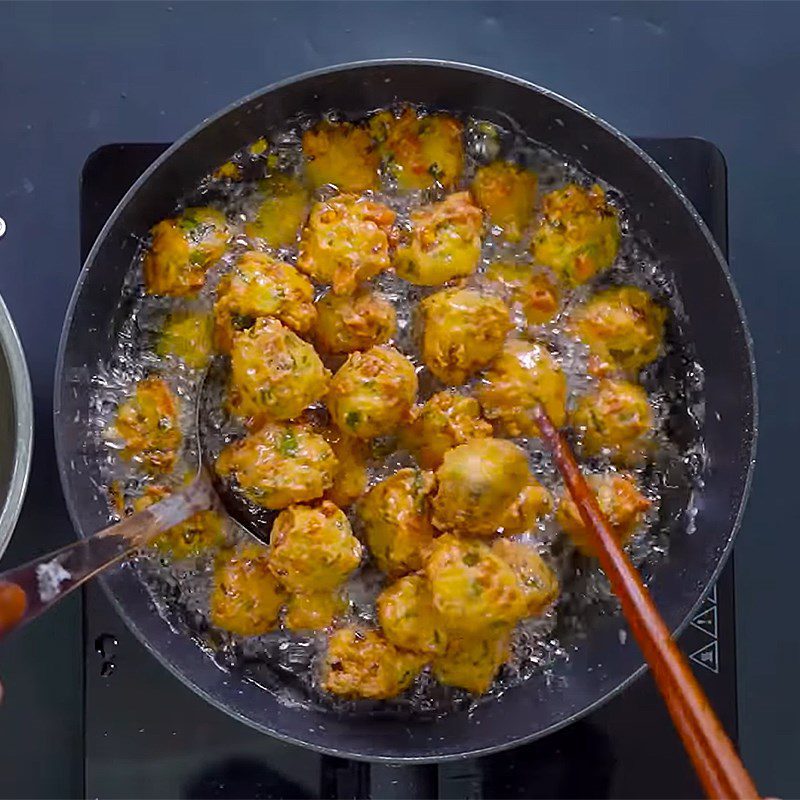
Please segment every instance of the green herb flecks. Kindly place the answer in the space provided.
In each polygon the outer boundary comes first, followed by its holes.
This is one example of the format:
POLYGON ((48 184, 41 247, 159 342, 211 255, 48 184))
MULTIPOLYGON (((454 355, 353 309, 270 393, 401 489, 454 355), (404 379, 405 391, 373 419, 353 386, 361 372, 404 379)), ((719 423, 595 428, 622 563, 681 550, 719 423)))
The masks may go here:
POLYGON ((299 444, 296 435, 291 429, 288 429, 283 432, 279 445, 279 450, 281 454, 287 457, 294 457, 297 453, 299 449, 299 444))

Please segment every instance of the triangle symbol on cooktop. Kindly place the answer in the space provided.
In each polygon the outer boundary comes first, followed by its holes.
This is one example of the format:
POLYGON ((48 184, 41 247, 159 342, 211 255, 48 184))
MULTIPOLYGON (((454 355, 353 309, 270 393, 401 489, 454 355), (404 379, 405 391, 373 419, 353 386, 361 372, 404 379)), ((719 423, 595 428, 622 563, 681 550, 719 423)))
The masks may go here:
POLYGON ((716 606, 712 606, 702 611, 701 611, 694 616, 691 621, 691 625, 712 637, 717 639, 717 610, 716 606))
POLYGON ((718 642, 714 640, 697 650, 689 656, 690 660, 716 674, 719 674, 718 661, 718 642))

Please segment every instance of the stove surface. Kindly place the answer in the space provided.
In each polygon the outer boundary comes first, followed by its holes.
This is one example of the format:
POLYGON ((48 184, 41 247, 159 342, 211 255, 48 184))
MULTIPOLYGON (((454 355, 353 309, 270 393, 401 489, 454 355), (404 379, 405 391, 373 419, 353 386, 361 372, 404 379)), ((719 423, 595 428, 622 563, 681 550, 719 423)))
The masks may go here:
MULTIPOLYGON (((396 767, 369 765, 320 755, 258 733, 210 706, 162 668, 121 622, 98 585, 86 589, 84 637, 85 663, 84 735, 86 797, 285 798, 438 797, 442 798, 621 797, 696 797, 702 793, 649 675, 588 717, 540 741, 496 755, 438 766, 396 767)), ((733 566, 730 562, 679 641, 716 710, 734 740, 737 736, 733 566)), ((640 139, 640 143, 680 185, 727 253, 727 194, 725 161, 714 145, 700 139, 640 139)), ((95 151, 85 165, 81 185, 81 250, 84 258, 108 216, 129 186, 167 146, 159 144, 114 144, 95 151)))

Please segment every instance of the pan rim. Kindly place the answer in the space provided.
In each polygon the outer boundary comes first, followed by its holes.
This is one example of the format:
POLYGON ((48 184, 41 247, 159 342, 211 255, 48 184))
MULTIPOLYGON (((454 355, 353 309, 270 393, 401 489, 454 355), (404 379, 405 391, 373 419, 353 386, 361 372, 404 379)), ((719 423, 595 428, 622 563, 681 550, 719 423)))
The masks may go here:
MULTIPOLYGON (((64 465, 69 461, 57 425, 61 410, 61 388, 64 377, 65 354, 76 306, 89 270, 103 241, 126 205, 156 170, 187 142, 204 129, 236 109, 288 85, 319 77, 346 71, 382 67, 420 66, 445 68, 503 80, 544 96, 589 119, 623 144, 655 173, 679 199, 704 237, 723 274, 740 320, 746 346, 752 398, 752 429, 746 473, 735 517, 726 541, 703 589, 682 620, 672 631, 673 638, 683 632, 727 562, 740 527, 751 490, 756 457, 759 425, 759 406, 754 344, 741 298, 723 253, 700 215, 672 178, 636 143, 609 123, 577 103, 551 90, 507 73, 482 66, 447 60, 422 58, 390 58, 347 62, 301 73, 279 80, 247 94, 202 121, 177 140, 146 169, 121 199, 99 233, 83 264, 68 306, 60 338, 56 364, 53 403, 55 445, 62 488, 71 522, 79 536, 83 533, 75 500, 66 489, 68 485, 64 465)), ((365 762, 393 764, 412 764, 437 763, 487 755, 522 745, 551 734, 586 716, 618 695, 643 675, 648 667, 643 661, 631 674, 593 702, 528 736, 517 737, 513 741, 434 757, 422 756, 403 757, 366 755, 310 743, 278 731, 267 729, 216 699, 186 676, 149 642, 145 634, 123 609, 106 578, 101 576, 100 581, 105 593, 118 613, 140 641, 167 669, 207 702, 250 727, 283 741, 323 753, 365 762)))

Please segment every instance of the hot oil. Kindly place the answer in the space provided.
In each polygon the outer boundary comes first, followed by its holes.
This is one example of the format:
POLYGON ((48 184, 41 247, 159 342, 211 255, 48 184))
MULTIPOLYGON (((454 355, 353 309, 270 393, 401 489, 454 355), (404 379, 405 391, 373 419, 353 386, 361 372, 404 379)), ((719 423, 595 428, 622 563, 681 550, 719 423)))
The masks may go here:
MULTIPOLYGON (((199 647, 198 657, 209 657, 222 669, 265 687, 286 703, 379 715, 434 716, 486 701, 538 673, 550 674, 555 660, 567 658, 598 618, 618 610, 606 578, 592 561, 576 553, 550 516, 521 538, 537 546, 560 577, 562 594, 557 606, 542 618, 524 621, 515 633, 511 657, 488 694, 480 698, 438 684, 426 670, 404 696, 388 702, 345 701, 330 698, 318 689, 318 665, 325 635, 300 635, 282 631, 245 639, 214 628, 209 621, 209 599, 213 577, 213 554, 176 562, 154 551, 141 554, 130 564, 148 588, 154 606, 173 629, 192 637, 199 647)), ((670 309, 664 355, 641 374, 657 416, 656 451, 651 463, 634 471, 643 491, 653 505, 627 549, 647 580, 667 555, 670 535, 677 530, 694 530, 694 493, 701 485, 706 453, 700 436, 703 420, 703 374, 683 331, 685 315, 673 282, 649 247, 644 232, 632 229, 623 196, 555 153, 509 128, 504 130, 477 120, 465 120, 466 164, 459 188, 467 188, 478 166, 499 156, 516 161, 538 173, 540 195, 574 181, 586 186, 599 181, 620 213, 623 236, 618 260, 605 275, 567 296, 564 311, 549 324, 528 328, 519 308, 511 310, 519 334, 547 343, 567 377, 570 404, 594 382, 587 374, 587 348, 564 331, 565 313, 601 287, 628 283, 645 289, 670 309)), ((109 363, 98 364, 91 383, 90 452, 103 452, 103 487, 120 486, 125 497, 136 497, 153 479, 119 456, 120 443, 107 435, 117 406, 138 379, 153 371, 166 378, 181 400, 184 446, 172 485, 197 468, 195 403, 200 375, 172 357, 160 358, 154 350, 167 313, 176 309, 211 311, 215 284, 240 253, 254 246, 244 234, 244 224, 258 202, 258 181, 266 170, 265 157, 242 151, 233 158, 242 168, 244 181, 206 180, 178 206, 211 205, 224 209, 235 232, 230 249, 211 273, 198 297, 177 302, 144 294, 140 256, 132 263, 118 312, 117 347, 109 363)), ((395 306, 399 330, 393 342, 417 367, 421 403, 444 386, 425 368, 420 354, 417 309, 420 300, 440 288, 413 287, 389 271, 371 281, 395 306)), ((212 456, 243 432, 224 410, 225 383, 210 376, 209 405, 203 414, 204 436, 212 456)), ((494 229, 485 238, 479 270, 466 282, 485 291, 503 292, 484 278, 488 267, 499 260, 534 266, 528 253, 529 237, 511 245, 494 229)), ((375 623, 375 598, 386 580, 372 564, 366 562, 347 584, 351 621, 375 623)), ((315 120, 303 119, 270 137, 271 167, 298 174, 302 167, 301 132, 315 120)), ((380 191, 368 193, 395 210, 400 228, 408 227, 411 210, 445 195, 441 187, 401 194, 387 177, 380 191)), ((368 473, 370 486, 415 461, 409 453, 395 450, 394 439, 376 441, 368 473)), ((517 439, 528 455, 533 474, 558 497, 563 490, 558 472, 539 439, 517 439)), ((225 522, 228 543, 244 541, 249 535, 232 519, 225 522)), ((607 458, 584 461, 589 472, 610 468, 607 458)), ((295 264, 297 246, 276 251, 274 255, 295 264)), ((322 187, 318 199, 333 194, 332 187, 322 187)), ((357 533, 359 523, 351 509, 349 516, 357 533)), ((324 406, 311 411, 324 419, 324 406)))

